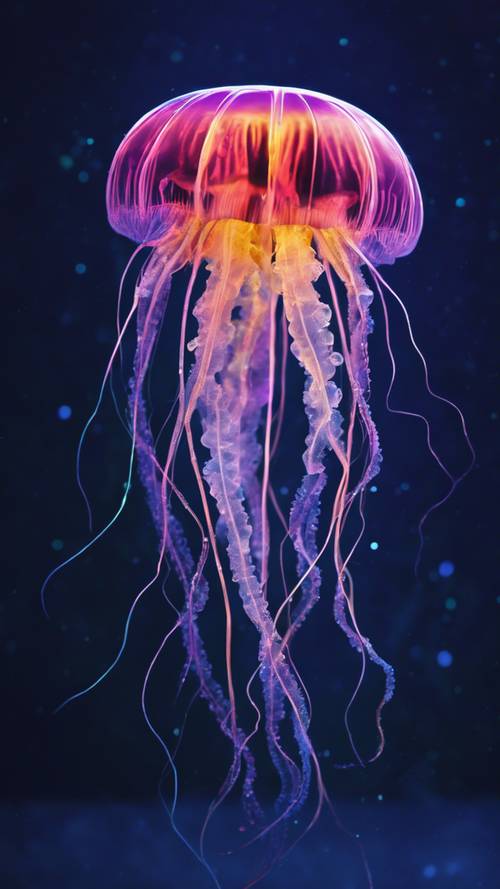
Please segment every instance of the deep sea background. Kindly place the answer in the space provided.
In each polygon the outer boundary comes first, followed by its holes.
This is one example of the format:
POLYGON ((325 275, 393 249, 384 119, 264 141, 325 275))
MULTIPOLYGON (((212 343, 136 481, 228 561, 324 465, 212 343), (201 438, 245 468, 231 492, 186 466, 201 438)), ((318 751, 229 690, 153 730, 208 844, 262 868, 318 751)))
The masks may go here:
MULTIPOLYGON (((386 747, 383 757, 367 769, 335 770, 333 763, 349 756, 342 728, 343 709, 357 675, 354 656, 330 616, 329 591, 299 648, 314 703, 313 732, 338 816, 347 830, 360 836, 376 889, 493 889, 500 884, 498 844, 498 619, 500 600, 497 582, 498 322, 496 307, 500 221, 495 186, 498 22, 493 3, 479 2, 223 2, 11 3, 4 19, 7 94, 3 104, 4 159, 2 184, 7 252, 3 265, 4 349, 9 358, 9 377, 2 391, 5 420, 3 467, 8 489, 0 631, 1 676, 0 887, 9 889, 210 889, 209 877, 173 834, 156 795, 164 757, 140 712, 141 679, 171 617, 158 589, 140 606, 120 667, 90 695, 53 716, 55 706, 101 674, 117 652, 127 608, 153 567, 155 542, 137 483, 124 514, 105 539, 55 578, 48 591, 49 622, 42 613, 38 593, 45 574, 88 540, 84 508, 75 482, 74 459, 80 433, 92 409, 113 340, 118 282, 132 248, 107 225, 104 200, 107 169, 122 135, 146 110, 175 95, 213 85, 256 83, 301 86, 338 96, 364 108, 388 127, 409 154, 422 189, 425 213, 424 233, 414 253, 384 272, 407 305, 435 387, 462 406, 477 453, 476 465, 451 498, 428 522, 418 577, 414 573, 418 518, 447 490, 426 449, 424 430, 416 421, 387 414, 383 401, 390 374, 378 311, 372 345, 374 408, 384 447, 384 467, 368 500, 367 531, 354 562, 362 626, 397 670, 397 692, 385 715, 386 747)), ((263 889, 357 889, 368 885, 356 844, 327 815, 261 885, 263 889)), ((191 710, 179 757, 181 789, 177 823, 193 839, 228 766, 228 752, 203 704, 191 710)), ((100 528, 120 500, 127 458, 127 437, 107 396, 88 442, 82 466, 100 528)), ((458 474, 469 459, 456 415, 429 399, 399 311, 391 303, 391 321, 399 371, 394 403, 424 410, 432 421, 436 444, 458 474)), ((227 856, 241 814, 236 795, 213 822, 207 850, 225 889, 240 889, 262 853, 260 845, 227 856)), ((175 745, 186 699, 172 707, 183 653, 174 641, 153 682, 151 709, 169 744, 175 745)), ((374 743, 371 685, 353 720, 365 754, 374 743)), ((281 485, 290 483, 304 444, 291 422, 281 463, 281 485)), ((155 397, 173 398, 172 370, 160 355, 155 397)), ((221 649, 221 616, 215 605, 205 626, 214 651, 221 649)), ((176 321, 164 333, 165 356, 177 348, 176 321)), ((302 407, 300 383, 288 393, 292 409, 302 407)))

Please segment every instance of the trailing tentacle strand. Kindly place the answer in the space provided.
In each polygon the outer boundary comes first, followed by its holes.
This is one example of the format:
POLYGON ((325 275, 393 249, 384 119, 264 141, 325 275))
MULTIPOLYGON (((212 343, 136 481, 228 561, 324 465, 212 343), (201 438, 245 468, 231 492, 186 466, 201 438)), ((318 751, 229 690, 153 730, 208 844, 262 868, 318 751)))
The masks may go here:
MULTIPOLYGON (((354 406, 360 419, 368 446, 368 452, 361 476, 345 500, 349 506, 357 495, 361 494, 380 469, 382 458, 378 433, 373 420, 368 402, 370 389, 370 371, 368 349, 368 337, 374 328, 370 310, 373 294, 363 278, 358 258, 335 232, 323 232, 319 240, 324 258, 331 264, 345 285, 348 304, 349 349, 346 358, 346 363, 354 406)), ((382 708, 393 696, 395 684, 394 668, 378 654, 368 638, 361 633, 355 619, 352 601, 345 589, 344 566, 341 566, 334 602, 334 615, 336 621, 346 635, 351 645, 361 653, 365 651, 371 661, 381 668, 385 675, 385 689, 376 717, 381 742, 374 758, 379 755, 383 747, 383 735, 380 721, 382 708)), ((335 292, 332 288, 332 297, 339 325, 343 324, 335 292)))
MULTIPOLYGON (((342 393, 332 380, 336 369, 343 360, 341 354, 333 350, 334 336, 329 327, 332 314, 330 308, 321 301, 313 283, 324 271, 311 246, 311 230, 294 226, 291 230, 277 232, 275 272, 279 280, 292 343, 291 350, 306 372, 304 401, 309 427, 306 439, 307 447, 303 457, 306 472, 295 496, 291 511, 289 530, 297 555, 298 575, 302 577, 318 556, 316 536, 320 511, 321 495, 326 483, 325 454, 334 447, 342 455, 341 427, 342 418, 338 408, 342 393)), ((315 564, 302 581, 302 598, 292 611, 292 624, 287 634, 288 639, 297 630, 319 597, 321 578, 320 568, 315 564)))
POLYGON ((256 771, 252 753, 245 744, 245 734, 238 728, 237 739, 232 738, 231 725, 228 717, 230 706, 219 684, 215 679, 198 627, 197 619, 205 607, 208 596, 208 584, 194 560, 181 524, 168 508, 167 513, 168 527, 164 536, 163 520, 164 513, 161 495, 160 467, 154 449, 154 442, 143 394, 143 385, 151 354, 155 346, 168 299, 171 278, 161 279, 162 264, 154 253, 138 286, 137 348, 130 390, 130 412, 135 421, 135 436, 139 473, 147 494, 150 509, 159 539, 166 537, 167 551, 184 590, 185 603, 180 622, 187 658, 185 671, 191 666, 197 677, 201 696, 206 700, 221 729, 235 744, 233 761, 222 791, 227 793, 239 777, 241 753, 245 760, 244 798, 246 810, 252 821, 260 815, 260 808, 256 800, 253 788, 256 771))

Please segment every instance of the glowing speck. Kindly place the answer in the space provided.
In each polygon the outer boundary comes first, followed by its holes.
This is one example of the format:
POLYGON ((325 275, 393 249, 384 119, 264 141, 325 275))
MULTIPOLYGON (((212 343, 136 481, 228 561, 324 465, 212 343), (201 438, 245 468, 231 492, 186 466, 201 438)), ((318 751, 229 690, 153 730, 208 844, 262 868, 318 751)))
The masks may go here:
POLYGON ((375 485, 371 485, 369 489, 371 493, 375 493, 379 490, 378 489, 377 485, 373 484, 375 485))
POLYGON ((89 180, 89 175, 87 171, 81 170, 78 174, 78 181, 81 183, 87 183, 89 180))
POLYGON ((65 170, 70 170, 74 165, 74 160, 70 155, 64 154, 59 157, 59 163, 61 167, 65 170))
POLYGON ((173 730, 173 735, 177 737, 180 735, 180 729, 177 727, 176 726, 173 730))
POLYGON ((388 89, 389 93, 394 94, 397 92, 397 86, 394 84, 389 84, 388 89))
POLYGON ((454 574, 455 568, 454 563, 448 560, 443 560, 438 567, 438 572, 441 578, 446 578, 450 577, 454 574))
POLYGON ((410 490, 410 484, 407 482, 402 482, 400 486, 400 489, 405 492, 410 490))
POLYGON ((54 551, 60 551, 62 550, 64 545, 62 540, 57 538, 56 538, 51 541, 51 546, 54 551))
POLYGON ((488 138, 486 138, 485 140, 484 138, 484 143, 485 147, 491 147, 493 143, 492 139, 488 138))
POLYGON ((182 61, 184 57, 183 51, 179 50, 175 50, 171 52, 170 57, 170 61, 173 63, 178 63, 182 61))
POLYGON ((455 201, 455 205, 457 208, 461 208, 465 207, 466 203, 466 202, 465 198, 461 197, 457 197, 455 201))
POLYGON ((437 653, 437 662, 439 666, 443 668, 447 668, 451 666, 453 662, 453 656, 448 650, 443 650, 437 653))
POLYGON ((374 551, 378 550, 379 546, 378 542, 374 541, 373 540, 370 544, 370 549, 374 551))
POLYGON ((445 605, 446 609, 452 611, 456 609, 457 603, 456 599, 452 597, 448 597, 445 601, 445 605))
POLYGON ((91 137, 87 137, 86 142, 86 144, 90 146, 94 144, 95 139, 91 137))
POLYGON ((432 879, 436 876, 437 872, 436 866, 432 864, 427 864, 423 869, 422 874, 425 879, 432 879))
POLYGON ((289 490, 287 486, 281 486, 279 490, 279 493, 284 496, 286 496, 289 492, 289 490))
POLYGON ((66 421, 71 418, 72 414, 72 408, 68 405, 61 405, 58 409, 57 414, 60 420, 66 421))
POLYGON ((341 47, 345 47, 348 46, 349 42, 349 39, 345 37, 341 37, 338 42, 341 47))
POLYGON ((383 798, 384 800, 383 794, 378 794, 377 796, 377 800, 379 801, 383 801, 383 798))
POLYGON ((75 270, 76 274, 81 275, 85 274, 87 270, 87 267, 85 263, 81 262, 80 262, 75 265, 75 270))

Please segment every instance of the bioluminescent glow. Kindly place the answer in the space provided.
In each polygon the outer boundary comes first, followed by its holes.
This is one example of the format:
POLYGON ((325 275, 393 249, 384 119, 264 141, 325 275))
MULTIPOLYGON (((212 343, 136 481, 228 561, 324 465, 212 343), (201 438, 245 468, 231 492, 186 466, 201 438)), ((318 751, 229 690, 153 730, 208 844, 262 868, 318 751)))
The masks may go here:
MULTIPOLYGON (((137 343, 129 403, 132 448, 158 535, 157 569, 146 590, 168 565, 177 573, 185 598, 161 647, 179 629, 187 652, 182 680, 192 673, 222 732, 232 742, 232 762, 213 809, 241 780, 246 813, 258 836, 295 817, 315 787, 315 820, 327 795, 312 737, 310 700, 290 649, 321 594, 331 598, 334 618, 365 666, 369 659, 385 673, 385 689, 375 717, 382 751, 381 709, 394 693, 394 672, 362 631, 356 618, 351 560, 362 535, 365 491, 378 491, 372 481, 382 465, 379 438, 370 407, 369 337, 373 324, 369 309, 376 293, 381 306, 395 379, 384 288, 400 303, 413 338, 404 306, 376 268, 411 253, 419 238, 423 219, 420 189, 407 157, 390 133, 368 114, 342 101, 305 90, 248 85, 200 91, 171 100, 145 115, 124 138, 111 165, 107 188, 108 217, 113 229, 151 251, 139 276, 132 305, 111 358, 105 383, 127 327, 136 317, 137 343), (180 329, 170 332, 171 347, 178 349, 178 394, 170 420, 168 445, 161 454, 151 424, 144 387, 170 300, 172 277, 189 267, 180 329), (275 468, 294 443, 284 435, 283 420, 289 403, 305 413, 306 431, 302 475, 285 517, 275 495, 275 468), (280 786, 273 818, 262 821, 256 794, 255 734, 263 731, 280 786), (255 651, 253 670, 246 678, 246 707, 256 718, 243 724, 233 668, 234 619, 246 620, 255 651), (226 674, 217 678, 208 658, 199 620, 210 596, 222 596, 226 623, 221 636, 226 674), (295 578, 292 584, 274 576, 272 561, 282 539, 272 530, 279 521, 294 552, 295 578), (193 503, 177 484, 175 471, 181 453, 190 460, 198 502, 193 503), (356 502, 361 517, 359 537, 345 546, 344 525, 356 502), (334 561, 335 586, 323 590, 319 561, 326 554, 334 561), (304 381, 302 396, 286 387, 291 362, 301 365, 304 381), (260 680, 262 707, 255 703, 254 687, 260 680), (211 558, 217 581, 206 579, 211 558), (193 314, 197 324, 196 336, 188 338, 193 314), (204 291, 194 299, 205 276, 204 291)), ((156 653, 147 676, 142 704, 152 731, 145 703, 147 684, 160 652, 156 653)), ((289 488, 276 484, 281 497, 289 488)))

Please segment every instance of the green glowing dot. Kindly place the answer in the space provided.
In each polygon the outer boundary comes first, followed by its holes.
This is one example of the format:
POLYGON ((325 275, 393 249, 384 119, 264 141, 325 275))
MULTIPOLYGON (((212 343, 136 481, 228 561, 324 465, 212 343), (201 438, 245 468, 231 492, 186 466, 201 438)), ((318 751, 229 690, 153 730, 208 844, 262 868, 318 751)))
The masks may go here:
POLYGON ((457 602, 455 598, 453 597, 448 597, 445 601, 445 606, 447 610, 454 611, 457 606, 457 602))
POLYGON ((74 160, 70 155, 64 154, 59 157, 59 163, 61 167, 65 170, 70 170, 74 165, 74 160))

